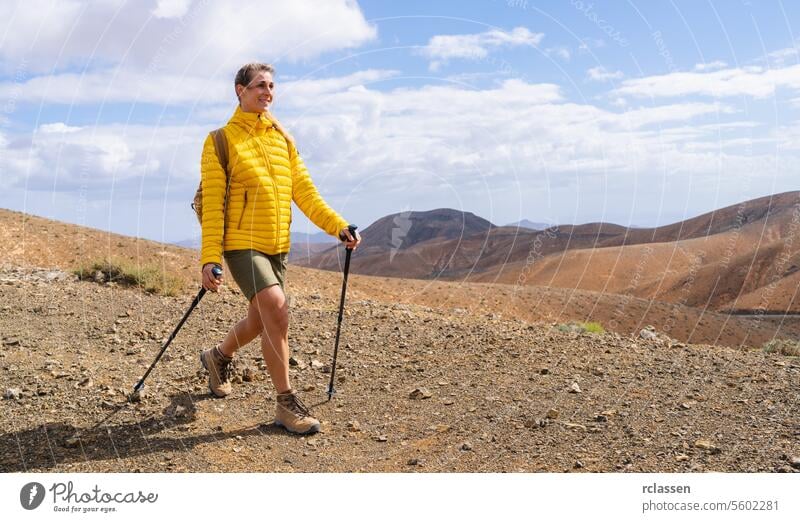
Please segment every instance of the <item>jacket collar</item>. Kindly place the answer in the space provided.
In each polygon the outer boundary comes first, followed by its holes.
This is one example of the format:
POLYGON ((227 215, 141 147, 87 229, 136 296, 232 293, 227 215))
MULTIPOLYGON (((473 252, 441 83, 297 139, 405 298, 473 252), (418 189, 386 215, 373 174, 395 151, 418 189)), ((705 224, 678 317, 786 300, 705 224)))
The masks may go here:
POLYGON ((267 129, 273 126, 273 124, 266 112, 259 113, 242 111, 241 106, 237 106, 233 115, 229 121, 229 124, 236 124, 250 130, 254 128, 260 128, 267 129))

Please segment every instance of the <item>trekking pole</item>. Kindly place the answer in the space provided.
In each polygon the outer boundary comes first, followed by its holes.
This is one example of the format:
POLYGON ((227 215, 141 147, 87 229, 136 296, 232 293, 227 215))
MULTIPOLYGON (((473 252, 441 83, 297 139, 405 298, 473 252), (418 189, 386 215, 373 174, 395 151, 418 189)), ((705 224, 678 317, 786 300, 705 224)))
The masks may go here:
MULTIPOLYGON (((162 356, 185 322, 207 292, 206 288, 201 288, 182 318, 164 344, 155 359, 142 377, 134 387, 132 392, 128 396, 125 403, 121 405, 102 420, 87 430, 83 431, 90 431, 95 429, 105 423, 105 422, 124 408, 135 399, 144 387, 144 382, 162 356)), ((220 267, 214 266, 212 269, 212 273, 216 279, 220 278, 223 272, 220 267)))
MULTIPOLYGON (((334 384, 334 380, 338 350, 341 326, 343 315, 343 311, 347 285, 350 261, 352 252, 352 248, 346 247, 346 255, 343 276, 343 283, 340 301, 337 323, 337 327, 335 339, 335 346, 333 355, 333 359, 331 367, 331 375, 327 393, 329 402, 335 393, 334 384)), ((352 237, 355 237, 357 226, 353 225, 349 225, 348 229, 352 237)))
MULTIPOLYGON (((139 393, 144 387, 144 382, 162 356, 194 309, 206 293, 206 289, 202 287, 192 302, 190 306, 167 340, 154 360, 144 375, 134 387, 132 394, 139 393)), ((218 279, 222 276, 222 270, 220 267, 214 266, 211 270, 215 278, 218 279)))

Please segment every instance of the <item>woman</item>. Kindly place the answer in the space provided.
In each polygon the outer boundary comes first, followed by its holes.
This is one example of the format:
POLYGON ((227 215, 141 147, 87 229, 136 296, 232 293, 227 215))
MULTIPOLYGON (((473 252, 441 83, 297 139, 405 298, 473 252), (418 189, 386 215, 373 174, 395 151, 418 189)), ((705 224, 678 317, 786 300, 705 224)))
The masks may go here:
POLYGON ((325 203, 311 179, 290 137, 267 110, 273 99, 273 67, 267 64, 253 63, 242 67, 235 77, 235 91, 240 103, 224 130, 228 148, 228 179, 219 159, 211 135, 205 140, 202 156, 202 241, 201 258, 203 285, 207 290, 216 291, 224 280, 213 278, 212 267, 220 265, 223 255, 234 279, 249 302, 248 315, 234 326, 219 346, 203 351, 199 359, 209 373, 209 388, 214 396, 223 397, 231 393, 230 364, 237 350, 260 335, 262 352, 272 381, 278 393, 275 422, 292 432, 304 434, 318 432, 321 425, 296 396, 289 380, 288 307, 283 288, 290 241, 291 205, 292 200, 312 222, 332 236, 345 239, 348 248, 356 249, 360 241, 360 235, 351 236, 346 221, 325 203), (229 196, 225 207, 226 182, 229 196))

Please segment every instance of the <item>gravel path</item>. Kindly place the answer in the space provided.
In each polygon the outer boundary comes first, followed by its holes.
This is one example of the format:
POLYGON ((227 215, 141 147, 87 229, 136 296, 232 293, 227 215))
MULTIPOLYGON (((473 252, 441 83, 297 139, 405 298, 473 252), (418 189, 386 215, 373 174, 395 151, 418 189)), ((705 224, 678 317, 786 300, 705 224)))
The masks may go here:
POLYGON ((461 314, 421 306, 354 299, 348 302, 337 370, 339 396, 324 403, 339 300, 292 289, 290 344, 296 364, 290 368, 294 385, 322 423, 322 433, 308 437, 292 436, 273 426, 274 394, 255 342, 237 354, 234 393, 226 399, 211 399, 198 360, 199 350, 216 344, 244 310, 244 298, 230 289, 204 299, 148 380, 145 399, 114 416, 106 427, 84 434, 76 445, 67 442, 78 430, 93 425, 119 405, 153 359, 192 297, 161 297, 93 282, 79 282, 62 271, 8 268, 0 269, 0 372, 4 397, 0 402, 0 471, 119 472, 144 471, 236 472, 443 471, 632 471, 636 472, 711 471, 799 471, 800 465, 800 360, 759 351, 679 343, 657 333, 646 337, 564 332, 550 324, 503 320, 496 316, 461 314))

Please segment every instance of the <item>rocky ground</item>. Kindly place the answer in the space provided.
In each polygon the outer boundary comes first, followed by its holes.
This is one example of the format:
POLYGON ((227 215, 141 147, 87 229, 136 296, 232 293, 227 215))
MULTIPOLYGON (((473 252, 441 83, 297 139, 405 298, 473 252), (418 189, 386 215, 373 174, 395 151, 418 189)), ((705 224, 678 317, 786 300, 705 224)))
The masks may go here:
POLYGON ((273 426, 274 393, 255 342, 238 353, 234 393, 226 399, 211 399, 198 360, 199 351, 216 343, 245 310, 243 297, 229 288, 203 300, 148 380, 144 398, 111 418, 106 426, 72 438, 113 411, 125 399, 191 301, 191 296, 161 297, 94 282, 80 282, 63 271, 7 267, 0 268, 0 370, 3 398, 0 402, 0 471, 120 472, 141 471, 243 472, 256 471, 472 471, 636 471, 659 472, 704 471, 800 471, 800 360, 757 350, 679 343, 651 329, 634 335, 580 333, 551 323, 531 323, 457 310, 355 297, 348 302, 336 375, 339 395, 325 403, 338 304, 336 280, 322 293, 288 282, 291 299, 290 343, 294 360, 291 372, 295 387, 322 423, 322 433, 307 437, 292 436, 273 426))

